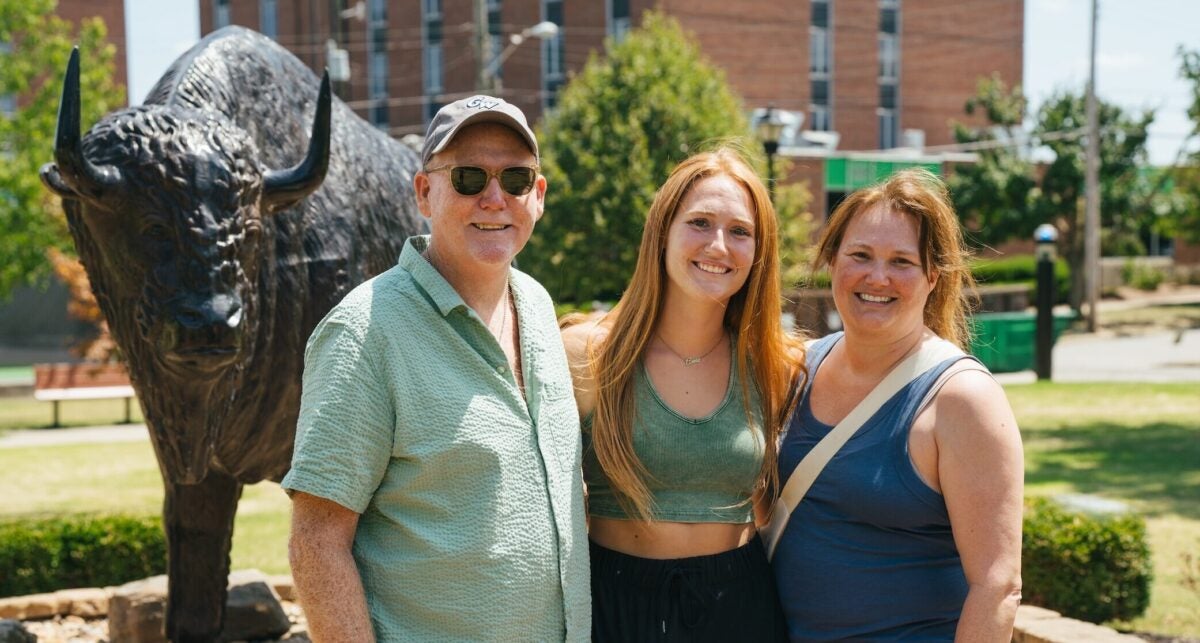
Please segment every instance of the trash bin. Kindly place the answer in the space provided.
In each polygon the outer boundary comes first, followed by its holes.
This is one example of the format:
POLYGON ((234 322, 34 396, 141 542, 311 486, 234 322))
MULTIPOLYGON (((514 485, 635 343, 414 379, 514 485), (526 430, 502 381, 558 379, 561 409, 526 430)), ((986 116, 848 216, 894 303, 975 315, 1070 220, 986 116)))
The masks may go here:
MULTIPOLYGON (((972 334, 971 353, 993 372, 998 373, 1035 369, 1036 317, 1035 312, 1008 312, 1004 313, 978 313, 971 317, 972 334)), ((1054 315, 1054 339, 1056 340, 1075 318, 1075 313, 1063 313, 1054 315)))

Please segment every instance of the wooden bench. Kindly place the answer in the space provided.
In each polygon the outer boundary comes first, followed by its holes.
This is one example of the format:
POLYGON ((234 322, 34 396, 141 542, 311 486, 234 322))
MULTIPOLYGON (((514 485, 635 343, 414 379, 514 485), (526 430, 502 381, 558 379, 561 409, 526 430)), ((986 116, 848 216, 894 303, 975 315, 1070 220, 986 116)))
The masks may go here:
POLYGON ((53 427, 61 427, 59 403, 66 400, 125 399, 125 423, 131 423, 131 403, 135 394, 124 366, 120 364, 86 364, 57 363, 53 364, 35 364, 34 396, 36 400, 53 402, 53 427))

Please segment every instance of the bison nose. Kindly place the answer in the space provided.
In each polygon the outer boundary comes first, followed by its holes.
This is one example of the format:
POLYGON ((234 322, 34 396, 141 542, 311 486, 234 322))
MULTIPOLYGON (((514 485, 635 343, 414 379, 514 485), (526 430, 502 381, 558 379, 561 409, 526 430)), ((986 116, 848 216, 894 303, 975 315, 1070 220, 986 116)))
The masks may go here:
POLYGON ((178 302, 175 309, 170 330, 163 336, 170 336, 169 346, 163 346, 172 360, 188 368, 201 369, 221 367, 235 359, 241 346, 241 326, 243 310, 239 297, 221 294, 203 298, 191 298, 178 302))
POLYGON ((176 322, 186 330, 201 330, 213 328, 227 327, 231 329, 237 329, 240 325, 242 314, 242 309, 240 299, 232 295, 221 294, 202 299, 191 299, 181 303, 175 316, 176 322))

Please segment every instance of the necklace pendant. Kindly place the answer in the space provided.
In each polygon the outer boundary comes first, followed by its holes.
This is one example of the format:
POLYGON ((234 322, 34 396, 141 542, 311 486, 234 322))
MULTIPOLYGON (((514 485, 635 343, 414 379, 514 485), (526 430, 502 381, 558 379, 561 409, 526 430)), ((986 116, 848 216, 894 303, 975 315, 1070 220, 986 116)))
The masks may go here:
POLYGON ((703 357, 687 357, 683 359, 683 363, 685 367, 689 367, 696 364, 700 363, 703 357))

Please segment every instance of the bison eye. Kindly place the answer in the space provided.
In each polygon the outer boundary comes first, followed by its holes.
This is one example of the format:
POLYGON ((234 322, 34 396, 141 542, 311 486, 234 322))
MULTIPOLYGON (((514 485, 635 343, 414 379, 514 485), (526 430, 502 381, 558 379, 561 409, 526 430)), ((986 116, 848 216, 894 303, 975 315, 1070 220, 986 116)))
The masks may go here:
POLYGON ((159 222, 151 221, 142 226, 141 234, 148 239, 154 241, 161 241, 168 240, 171 236, 171 230, 165 225, 159 222))

